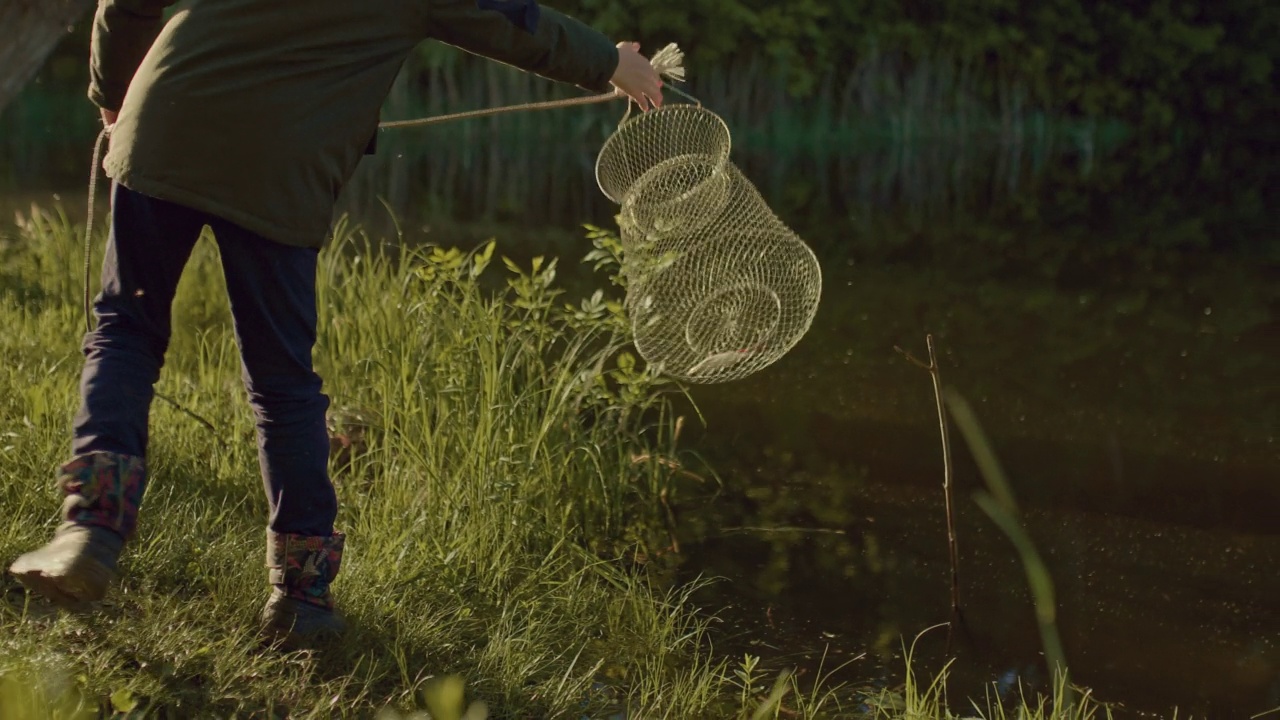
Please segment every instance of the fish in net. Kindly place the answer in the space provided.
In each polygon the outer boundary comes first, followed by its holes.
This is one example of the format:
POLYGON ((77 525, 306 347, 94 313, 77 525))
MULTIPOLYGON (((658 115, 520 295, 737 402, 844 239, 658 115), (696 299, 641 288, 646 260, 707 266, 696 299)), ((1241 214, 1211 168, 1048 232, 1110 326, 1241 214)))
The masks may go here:
POLYGON ((699 105, 669 105, 625 120, 604 145, 597 159, 596 176, 603 193, 620 206, 618 220, 623 251, 622 270, 627 282, 626 306, 638 352, 655 370, 691 383, 716 383, 742 378, 772 364, 798 343, 813 322, 821 292, 821 270, 813 251, 773 213, 757 190, 729 158, 731 138, 725 121, 699 105))

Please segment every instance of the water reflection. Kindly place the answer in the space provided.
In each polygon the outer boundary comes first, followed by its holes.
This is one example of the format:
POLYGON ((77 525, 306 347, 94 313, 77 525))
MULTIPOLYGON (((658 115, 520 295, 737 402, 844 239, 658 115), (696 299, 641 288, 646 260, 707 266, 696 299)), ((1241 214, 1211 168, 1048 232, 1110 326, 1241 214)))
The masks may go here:
MULTIPOLYGON (((950 618, 943 506, 931 434, 922 433, 859 470, 844 470, 819 457, 803 458, 769 446, 753 457, 746 442, 736 443, 737 458, 713 457, 727 471, 722 495, 686 497, 679 520, 689 569, 725 576, 719 591, 731 600, 725 649, 780 654, 779 660, 814 667, 824 651, 837 659, 866 651, 870 655, 848 676, 856 681, 879 676, 889 685, 902 675, 902 638, 950 618)), ((1175 703, 1187 711, 1235 717, 1269 708, 1280 666, 1280 615, 1271 601, 1280 584, 1266 569, 1280 560, 1280 537, 1204 529, 1055 507, 1032 507, 1026 521, 1056 581, 1064 645, 1078 681, 1095 689, 1100 697, 1140 709, 1168 712, 1175 703)), ((1029 593, 1010 544, 970 502, 960 502, 958 516, 964 623, 955 636, 952 690, 958 698, 975 693, 1013 666, 1031 688, 1043 688, 1042 660, 1029 593)), ((939 670, 945 658, 946 632, 935 632, 922 637, 917 655, 921 672, 939 670)), ((869 426, 847 442, 869 450, 906 433, 869 426)), ((966 499, 978 482, 972 469, 961 464, 959 496, 966 499)), ((1070 446, 1040 461, 1070 462, 1070 446)))
MULTIPOLYGON (((512 134, 500 120, 381 132, 378 154, 367 158, 345 192, 340 210, 369 221, 387 223, 392 215, 412 231, 453 222, 474 223, 478 221, 514 224, 532 230, 539 227, 572 228, 585 221, 608 223, 617 210, 599 190, 594 175, 594 156, 620 117, 620 110, 591 108, 563 118, 547 118, 547 126, 512 134)), ((783 154, 759 145, 735 145, 734 160, 776 209, 816 243, 835 249, 852 241, 855 235, 876 235, 876 220, 889 210, 919 226, 964 208, 980 207, 1013 196, 1054 157, 1080 158, 1079 143, 1047 134, 1015 143, 981 135, 959 145, 926 138, 897 142, 875 142, 838 152, 816 151, 783 154)), ((871 238, 872 242, 898 242, 901 238, 871 238)))

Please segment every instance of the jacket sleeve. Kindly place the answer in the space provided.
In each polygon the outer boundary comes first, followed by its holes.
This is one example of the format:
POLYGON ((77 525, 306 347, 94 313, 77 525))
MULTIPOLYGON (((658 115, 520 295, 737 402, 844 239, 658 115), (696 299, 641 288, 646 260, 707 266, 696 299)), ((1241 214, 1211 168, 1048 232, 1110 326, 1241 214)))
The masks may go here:
POLYGON ((90 54, 90 77, 89 98, 99 107, 109 110, 118 110, 134 74, 163 26, 163 11, 177 0, 99 0, 92 27, 90 54))
POLYGON ((534 0, 434 0, 430 6, 427 32, 430 37, 470 52, 532 72, 553 80, 570 83, 595 91, 607 91, 618 62, 617 48, 604 35, 573 18, 545 7, 539 7, 534 0))

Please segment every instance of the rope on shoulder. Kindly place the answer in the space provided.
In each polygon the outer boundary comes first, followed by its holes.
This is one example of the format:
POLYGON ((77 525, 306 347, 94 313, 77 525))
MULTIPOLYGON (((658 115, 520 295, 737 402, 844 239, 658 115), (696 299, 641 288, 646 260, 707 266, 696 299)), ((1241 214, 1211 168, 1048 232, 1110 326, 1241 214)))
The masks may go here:
POLYGON ((91 273, 91 254, 97 184, 103 147, 112 130, 113 125, 104 125, 95 141, 89 174, 87 207, 84 242, 83 273, 83 308, 86 333, 93 330, 90 295, 91 273))

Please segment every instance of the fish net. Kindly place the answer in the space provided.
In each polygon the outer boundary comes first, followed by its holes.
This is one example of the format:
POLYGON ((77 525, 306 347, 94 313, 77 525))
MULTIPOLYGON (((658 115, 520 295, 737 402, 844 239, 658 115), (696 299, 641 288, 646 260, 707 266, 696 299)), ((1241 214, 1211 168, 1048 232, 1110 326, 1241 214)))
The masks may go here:
POLYGON ((808 329, 818 308, 822 273, 812 250, 773 213, 751 182, 729 161, 730 133, 722 119, 699 105, 669 105, 625 120, 605 144, 597 159, 596 173, 601 190, 620 207, 618 218, 623 253, 622 269, 627 282, 626 306, 638 352, 656 371, 694 383, 717 383, 742 378, 772 364, 798 343, 808 329))

